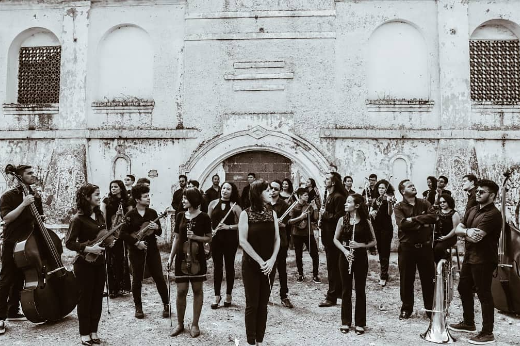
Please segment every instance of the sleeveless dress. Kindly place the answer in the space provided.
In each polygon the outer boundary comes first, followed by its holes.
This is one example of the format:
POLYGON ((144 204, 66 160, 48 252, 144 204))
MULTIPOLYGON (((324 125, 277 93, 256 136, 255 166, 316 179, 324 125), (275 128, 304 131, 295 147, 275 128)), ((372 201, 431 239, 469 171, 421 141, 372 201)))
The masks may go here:
MULTIPOLYGON (((249 208, 245 209, 248 216, 248 223, 249 227, 248 232, 248 241, 258 255, 264 260, 268 260, 271 256, 274 250, 275 232, 274 219, 271 207, 264 206, 261 212, 253 211, 249 208)), ((259 269, 259 264, 247 254, 244 251, 244 260, 249 262, 249 264, 253 264, 259 269)))

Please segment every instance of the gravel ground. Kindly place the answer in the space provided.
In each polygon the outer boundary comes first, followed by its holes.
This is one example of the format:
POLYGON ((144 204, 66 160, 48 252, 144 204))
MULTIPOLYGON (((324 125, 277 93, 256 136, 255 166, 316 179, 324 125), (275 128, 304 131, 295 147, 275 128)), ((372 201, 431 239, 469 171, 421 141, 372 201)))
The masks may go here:
MULTIPOLYGON (((323 299, 327 289, 326 278, 325 253, 320 253, 320 271, 324 280, 322 284, 315 284, 310 280, 311 263, 308 253, 304 253, 304 267, 308 276, 304 283, 297 283, 294 252, 290 251, 288 260, 289 296, 296 308, 288 309, 280 305, 278 280, 276 278, 271 297, 272 304, 268 305, 268 323, 264 345, 387 345, 430 345, 418 336, 428 328, 429 322, 421 311, 422 305, 420 287, 416 281, 416 310, 410 320, 398 321, 400 305, 396 254, 392 254, 390 271, 391 279, 386 287, 382 288, 378 285, 378 266, 376 257, 370 256, 370 266, 367 283, 367 332, 359 337, 355 333, 343 334, 339 333, 340 319, 340 305, 329 308, 319 308, 318 303, 323 299)), ((107 305, 105 300, 99 334, 105 345, 246 345, 244 321, 245 298, 240 270, 241 250, 236 260, 236 279, 232 307, 210 310, 210 304, 213 300, 212 275, 208 275, 208 280, 204 285, 205 300, 200 322, 201 336, 193 340, 187 332, 174 338, 170 337, 170 320, 161 318, 162 306, 153 281, 147 280, 143 286, 143 307, 146 319, 140 320, 134 319, 134 308, 131 294, 110 300, 110 314, 107 313, 107 305)), ((35 325, 29 322, 9 322, 7 334, 0 336, 0 345, 80 345, 77 318, 75 311, 60 322, 35 325)), ((496 345, 520 345, 520 318, 495 312, 495 329, 496 345)), ((455 292, 455 298, 451 306, 449 322, 458 321, 462 315, 460 300, 455 292)), ((470 334, 452 333, 458 344, 466 344, 470 334)), ((192 314, 191 309, 192 297, 188 294, 188 305, 185 322, 189 326, 192 314)), ((476 302, 476 313, 477 329, 481 326, 480 306, 476 302)), ((171 283, 172 304, 175 296, 175 284, 171 283)), ((70 262, 72 255, 65 252, 65 262, 70 262)), ((212 273, 212 263, 210 259, 208 272, 212 273)), ((163 253, 164 264, 168 254, 163 253)), ((173 325, 177 321, 172 315, 173 325)))

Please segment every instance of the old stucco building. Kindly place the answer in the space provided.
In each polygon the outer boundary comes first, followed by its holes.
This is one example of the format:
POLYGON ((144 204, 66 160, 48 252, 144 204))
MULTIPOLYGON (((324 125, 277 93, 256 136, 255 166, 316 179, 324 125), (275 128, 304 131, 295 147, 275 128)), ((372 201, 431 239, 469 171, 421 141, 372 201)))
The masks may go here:
MULTIPOLYGON (((295 182, 314 176, 322 185, 323 173, 332 169, 354 176, 354 190, 360 190, 368 173, 391 178, 394 184, 406 176, 414 180, 420 191, 426 189, 426 175, 447 175, 459 201, 463 197, 459 182, 462 174, 470 171, 499 181, 503 169, 520 163, 520 52, 520 2, 513 0, 209 0, 157 0, 27 1, 0 1, 0 153, 0 164, 28 162, 35 166, 41 175, 48 215, 55 223, 67 222, 73 202, 74 190, 86 180, 100 185, 106 194, 109 181, 129 173, 152 178, 153 205, 159 209, 169 204, 178 173, 186 173, 207 187, 214 172, 242 183, 250 170, 268 179, 289 174, 295 182)), ((6 187, 0 176, 0 190, 6 187)))

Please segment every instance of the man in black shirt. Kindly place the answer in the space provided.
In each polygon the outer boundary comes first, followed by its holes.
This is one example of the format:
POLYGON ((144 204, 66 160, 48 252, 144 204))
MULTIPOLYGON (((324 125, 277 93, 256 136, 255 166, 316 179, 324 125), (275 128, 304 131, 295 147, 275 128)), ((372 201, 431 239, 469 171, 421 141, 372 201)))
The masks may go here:
POLYGON ((187 182, 188 180, 186 175, 180 175, 179 178, 179 189, 178 189, 174 192, 171 205, 175 211, 175 215, 178 211, 183 211, 182 202, 182 198, 183 192, 186 187, 187 182))
POLYGON ((369 205, 369 209, 371 205, 372 205, 373 201, 379 197, 379 193, 377 188, 376 185, 377 179, 377 175, 375 174, 370 174, 369 177, 368 182, 369 180, 369 186, 364 189, 362 193, 362 195, 365 199, 368 207, 369 205))
POLYGON ((467 195, 468 195, 468 199, 466 207, 466 211, 473 207, 478 205, 476 198, 476 187, 478 180, 476 176, 472 174, 468 174, 463 177, 463 190, 466 191, 467 195))
POLYGON ((476 330, 474 319, 474 291, 476 291, 482 308, 482 329, 479 334, 469 339, 469 343, 478 344, 491 343, 495 341, 493 333, 494 317, 494 303, 491 288, 493 273, 498 263, 498 244, 501 231, 502 219, 501 214, 494 204, 499 188, 495 182, 484 179, 477 182, 476 199, 478 205, 466 210, 464 218, 456 229, 456 235, 465 237, 466 247, 458 288, 461 298, 463 309, 463 321, 449 326, 451 330, 470 332, 476 330))
POLYGON ((338 221, 345 213, 346 192, 342 184, 341 177, 335 172, 331 172, 326 175, 325 185, 327 189, 328 194, 327 198, 320 211, 321 217, 321 226, 322 240, 326 253, 327 267, 329 284, 326 299, 319 304, 320 307, 328 307, 336 305, 337 299, 341 297, 342 289, 339 271, 339 258, 340 252, 338 248, 334 245, 333 240, 338 221))
POLYGON ((250 187, 252 183, 256 180, 256 176, 255 173, 248 173, 247 179, 249 184, 245 186, 242 192, 241 197, 241 206, 243 210, 247 209, 250 205, 249 194, 250 187))
POLYGON ((135 180, 136 180, 134 175, 128 174, 124 179, 124 184, 128 194, 130 197, 132 187, 133 187, 135 180))
POLYGON ((163 274, 160 253, 157 246, 156 237, 161 235, 162 231, 160 223, 151 222, 159 217, 157 212, 149 207, 150 203, 150 199, 149 188, 142 184, 138 184, 132 188, 132 197, 136 203, 136 207, 130 211, 125 215, 126 224, 122 227, 120 238, 124 240, 129 247, 129 257, 132 270, 132 292, 136 311, 134 316, 140 319, 144 318, 141 296, 142 282, 145 272, 145 266, 147 266, 151 275, 155 281, 157 289, 160 295, 164 308, 162 316, 165 318, 169 317, 169 310, 168 292, 166 283, 163 274), (136 237, 138 232, 143 228, 145 223, 149 223, 150 228, 154 232, 139 241, 136 237))
MULTIPOLYGON (((416 268, 419 272, 425 309, 431 310, 433 304, 434 278, 435 272, 433 251, 432 244, 432 229, 431 224, 434 224, 437 218, 431 205, 426 199, 422 199, 416 198, 417 191, 413 183, 408 180, 404 180, 399 183, 399 190, 403 197, 403 201, 398 203, 394 209, 396 223, 398 227, 399 248, 398 249, 398 262, 400 277, 400 294, 402 302, 401 312, 398 319, 408 319, 411 315, 413 311, 414 299, 414 285, 416 273, 416 268)), ((431 312, 429 310, 426 315, 431 316, 431 312)))
POLYGON ((215 174, 212 178, 212 186, 206 190, 204 196, 208 205, 212 201, 220 198, 219 194, 220 186, 220 178, 218 174, 215 174))
POLYGON ((353 178, 350 176, 345 176, 343 179, 343 183, 348 195, 352 195, 356 193, 352 188, 353 182, 353 178))
POLYGON ((25 316, 19 312, 20 293, 23 288, 24 278, 23 272, 16 267, 13 256, 15 244, 28 238, 34 229, 35 223, 35 219, 28 207, 33 201, 39 214, 43 216, 41 197, 33 192, 29 185, 36 183, 36 177, 31 166, 25 165, 21 165, 16 168, 16 174, 20 176, 31 193, 30 195, 24 196, 22 187, 20 186, 9 190, 3 194, 0 200, 0 214, 5 223, 3 234, 3 249, 1 257, 0 286, 0 334, 5 333, 5 320, 25 320, 25 316))

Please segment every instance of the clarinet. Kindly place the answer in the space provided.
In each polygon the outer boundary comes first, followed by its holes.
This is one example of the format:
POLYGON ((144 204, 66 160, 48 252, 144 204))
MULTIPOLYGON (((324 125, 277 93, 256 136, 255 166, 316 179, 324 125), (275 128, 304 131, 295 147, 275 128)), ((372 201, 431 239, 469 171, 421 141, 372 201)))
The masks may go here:
MULTIPOLYGON (((352 272, 352 265, 354 260, 353 255, 354 257, 354 249, 350 247, 350 242, 354 241, 354 237, 356 224, 354 223, 351 238, 349 243, 348 246, 343 245, 347 248, 348 248, 349 254, 350 255, 346 258, 351 258, 347 260, 349 264, 349 274, 353 273, 352 272)), ((355 218, 354 221, 355 222, 355 218)), ((349 221, 350 223, 350 220, 349 221)))
MULTIPOLYGON (((327 197, 328 193, 328 192, 327 188, 324 193, 323 204, 324 209, 326 206, 327 197)), ((321 228, 322 219, 322 215, 324 214, 320 213, 319 215, 318 226, 319 227, 321 228)))

